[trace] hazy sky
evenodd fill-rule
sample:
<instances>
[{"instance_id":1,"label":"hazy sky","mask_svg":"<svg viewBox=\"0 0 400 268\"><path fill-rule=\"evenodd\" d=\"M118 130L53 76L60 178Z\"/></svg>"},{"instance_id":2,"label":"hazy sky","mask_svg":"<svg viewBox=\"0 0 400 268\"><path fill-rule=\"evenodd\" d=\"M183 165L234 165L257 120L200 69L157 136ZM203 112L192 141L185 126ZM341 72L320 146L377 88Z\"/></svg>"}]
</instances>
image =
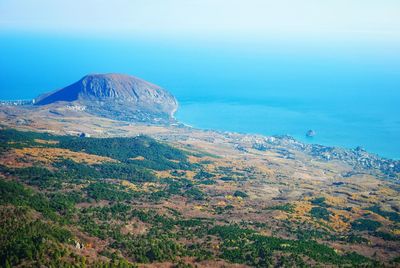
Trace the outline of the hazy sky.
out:
<instances>
[{"instance_id":1,"label":"hazy sky","mask_svg":"<svg viewBox=\"0 0 400 268\"><path fill-rule=\"evenodd\" d=\"M284 37L309 36L317 38L372 38L392 41L400 39L400 0L241 0L204 0L200 1L184 0L68 0L0 0L0 30L7 31L47 32L62 34L126 35L131 36L139 35L160 36L187 36L191 37L214 36L225 36L259 38L270 38L278 35Z\"/></svg>"}]
</instances>

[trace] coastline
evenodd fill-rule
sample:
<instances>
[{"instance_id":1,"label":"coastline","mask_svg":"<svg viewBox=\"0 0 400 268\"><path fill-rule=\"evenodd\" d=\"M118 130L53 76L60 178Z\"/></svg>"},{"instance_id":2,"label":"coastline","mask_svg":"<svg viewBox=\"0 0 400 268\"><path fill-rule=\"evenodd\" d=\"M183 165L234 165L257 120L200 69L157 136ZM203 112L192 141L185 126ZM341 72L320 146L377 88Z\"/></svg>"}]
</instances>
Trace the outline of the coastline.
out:
<instances>
[{"instance_id":1,"label":"coastline","mask_svg":"<svg viewBox=\"0 0 400 268\"><path fill-rule=\"evenodd\" d=\"M254 105L252 103L234 104L223 101L211 102L189 103L182 102L176 116L180 121L192 126L204 129L211 129L221 131L231 131L246 134L259 134L268 136L281 135L289 135L304 143L311 144L319 144L331 147L342 147L350 150L359 147L364 147L367 151L389 159L400 160L400 145L396 135L400 130L400 126L391 113L390 118L380 117L373 112L363 115L361 110L355 114L349 113L342 116L343 112L338 109L337 113L328 113L318 110L305 110L301 107L293 108L284 104L279 108L271 106L267 103ZM317 134L311 138L306 137L306 132L310 129L316 130Z\"/></svg>"},{"instance_id":2,"label":"coastline","mask_svg":"<svg viewBox=\"0 0 400 268\"><path fill-rule=\"evenodd\" d=\"M202 137L206 140L211 140L213 135L220 135L227 139L232 144L235 149L246 153L250 149L262 152L278 147L285 148L281 153L281 158L294 160L294 155L288 150L299 151L315 159L322 161L340 161L346 163L351 166L356 170L373 170L381 172L384 177L393 180L398 181L399 179L397 174L400 173L400 161L395 159L387 158L363 149L362 147L358 147L351 149L340 146L331 146L315 143L306 143L288 135L273 135L255 134L232 131L228 131L195 127L180 121L173 115L174 122L170 126L164 125L150 124L117 120L112 120L114 121L129 125L142 126L150 126L150 128L165 128L173 132L184 130L181 136L189 136L193 132L199 132L208 133L210 137ZM29 102L9 101L0 101L0 113L3 108L9 108L9 112L4 112L4 116L7 117L14 112L17 113L11 116L17 119L15 122L11 123L10 127L20 127L29 122L34 122L34 120L20 118L17 114L21 115L25 115L26 111L22 112L18 112L19 109L29 109L31 115L42 113L46 113L47 116L39 115L40 120L43 124L47 119L49 115L54 116L56 121L60 121L60 117L70 116L72 114L79 117L83 116L90 117L95 116L84 111L72 110L64 105L51 105L48 107L33 106L33 101ZM77 131L71 133L87 132L92 136L97 136L98 133L85 130L78 127ZM176 140L176 133L169 138L162 134L164 140ZM118 133L116 129L109 133Z\"/></svg>"}]
</instances>

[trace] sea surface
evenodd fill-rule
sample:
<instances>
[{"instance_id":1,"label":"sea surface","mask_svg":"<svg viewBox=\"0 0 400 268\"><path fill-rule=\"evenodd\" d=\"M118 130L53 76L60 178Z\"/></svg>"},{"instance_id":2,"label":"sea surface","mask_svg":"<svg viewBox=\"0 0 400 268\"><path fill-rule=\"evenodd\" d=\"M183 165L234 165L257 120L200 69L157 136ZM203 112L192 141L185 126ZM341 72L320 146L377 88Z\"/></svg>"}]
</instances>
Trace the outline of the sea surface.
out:
<instances>
[{"instance_id":1,"label":"sea surface","mask_svg":"<svg viewBox=\"0 0 400 268\"><path fill-rule=\"evenodd\" d=\"M400 159L400 53L398 46L376 42L356 43L341 43L314 41L267 40L254 42L238 40L232 41L138 38L124 38L74 37L7 33L0 33L0 99L31 99L42 93L69 85L89 73L124 73L137 76L166 88L176 96L180 104L176 117L184 123L199 128L271 135L287 134L305 142L352 148L359 146L385 157ZM310 128L316 132L316 137L308 138L304 135Z\"/></svg>"}]
</instances>

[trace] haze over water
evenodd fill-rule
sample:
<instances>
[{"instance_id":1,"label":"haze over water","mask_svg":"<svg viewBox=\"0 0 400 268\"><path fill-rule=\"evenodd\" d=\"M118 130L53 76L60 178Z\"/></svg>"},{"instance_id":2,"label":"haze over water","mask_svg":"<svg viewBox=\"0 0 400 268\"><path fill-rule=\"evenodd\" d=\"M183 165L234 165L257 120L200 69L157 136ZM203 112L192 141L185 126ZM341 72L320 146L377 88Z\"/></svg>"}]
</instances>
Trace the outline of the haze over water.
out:
<instances>
[{"instance_id":1,"label":"haze over water","mask_svg":"<svg viewBox=\"0 0 400 268\"><path fill-rule=\"evenodd\" d=\"M59 37L42 35L20 35L4 33L0 35L1 60L0 65L0 99L30 99L41 93L63 87L79 79L86 74L114 72L131 74L160 85L173 93L181 104L176 117L181 121L194 127L270 135L289 134L302 141L353 148L359 146L386 157L400 158L400 58L393 47L359 47L355 44L301 43L289 45L283 41L243 42L190 42L150 39L112 39ZM308 129L316 130L317 135L311 139L304 137Z\"/></svg>"}]
</instances>

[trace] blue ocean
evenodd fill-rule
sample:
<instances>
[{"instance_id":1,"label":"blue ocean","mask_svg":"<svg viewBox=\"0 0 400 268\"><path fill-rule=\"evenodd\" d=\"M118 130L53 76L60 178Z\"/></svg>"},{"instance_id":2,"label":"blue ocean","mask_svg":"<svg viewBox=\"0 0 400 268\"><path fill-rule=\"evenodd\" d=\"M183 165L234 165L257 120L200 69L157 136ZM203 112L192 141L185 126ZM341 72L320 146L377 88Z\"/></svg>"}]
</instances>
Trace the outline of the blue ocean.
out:
<instances>
[{"instance_id":1,"label":"blue ocean","mask_svg":"<svg viewBox=\"0 0 400 268\"><path fill-rule=\"evenodd\" d=\"M265 40L261 42L253 42L246 40L200 40L141 38L122 38L74 37L0 33L0 99L31 99L44 92L60 88L72 83L89 73L124 73L137 76L166 88L174 94L180 103L180 108L176 116L182 122L198 128L275 135L287 134L305 142L352 148L359 146L385 157L400 159L400 53L397 47L377 42L361 43L342 43L283 40ZM305 134L310 128L317 133L313 138L307 138Z\"/></svg>"}]
</instances>

